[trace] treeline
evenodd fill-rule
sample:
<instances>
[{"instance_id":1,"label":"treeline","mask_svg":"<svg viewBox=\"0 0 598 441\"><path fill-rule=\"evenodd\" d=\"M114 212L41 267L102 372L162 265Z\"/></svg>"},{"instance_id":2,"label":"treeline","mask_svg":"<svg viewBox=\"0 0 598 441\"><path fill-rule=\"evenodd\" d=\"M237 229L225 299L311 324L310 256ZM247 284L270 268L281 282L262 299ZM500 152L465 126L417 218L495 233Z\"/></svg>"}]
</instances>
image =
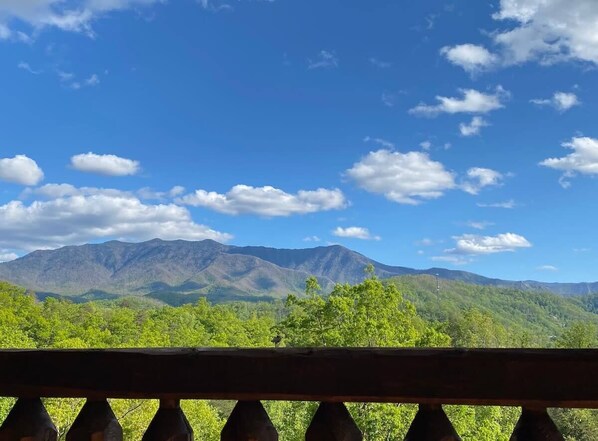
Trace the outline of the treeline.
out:
<instances>
[{"instance_id":1,"label":"treeline","mask_svg":"<svg viewBox=\"0 0 598 441\"><path fill-rule=\"evenodd\" d=\"M304 296L290 296L283 302L211 305L205 300L179 307L153 306L132 298L111 302L93 302L80 304L49 298L39 303L33 294L0 281L0 348L93 348L116 347L273 347L273 337L280 336L282 346L491 347L533 346L541 342L557 347L598 347L598 329L593 322L574 322L561 329L559 335L537 335L537 329L518 328L516 333L488 311L474 307L436 319L419 315L413 302L407 299L395 284L382 282L371 274L357 285L337 285L331 294L323 296L315 278L308 279ZM518 408L475 406L446 406L447 413L464 440L481 441L507 440L520 413ZM365 403L348 405L366 440L402 439L417 410L414 405ZM195 431L196 439L218 440L220 431L234 403L226 401L184 401L183 407ZM283 440L303 441L306 428L315 410L316 403L290 402L266 402L266 407ZM158 406L154 400L110 400L123 427L126 440L139 440ZM553 416L568 440L588 441L598 439L598 413L587 410L553 410ZM53 399L44 401L63 438L84 402L71 399ZM4 419L14 400L2 398L0 402L0 420Z\"/></svg>"}]
</instances>

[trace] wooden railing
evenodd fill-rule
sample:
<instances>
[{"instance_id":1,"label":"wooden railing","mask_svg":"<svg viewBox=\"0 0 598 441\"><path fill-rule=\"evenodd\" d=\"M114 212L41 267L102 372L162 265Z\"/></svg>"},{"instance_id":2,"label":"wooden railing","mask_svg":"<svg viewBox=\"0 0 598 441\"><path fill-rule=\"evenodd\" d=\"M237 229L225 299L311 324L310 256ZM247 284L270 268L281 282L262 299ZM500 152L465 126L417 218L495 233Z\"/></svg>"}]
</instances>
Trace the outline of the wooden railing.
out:
<instances>
[{"instance_id":1,"label":"wooden railing","mask_svg":"<svg viewBox=\"0 0 598 441\"><path fill-rule=\"evenodd\" d=\"M193 439L192 430L179 405L181 399L222 399L238 401L221 434L223 441L267 441L279 439L276 430L261 404L260 400L296 400L321 402L306 433L307 441L362 440L362 435L343 403L364 402L418 403L420 407L405 439L411 441L448 441L460 439L443 410L442 404L521 406L523 410L511 440L564 440L545 410L549 407L598 408L598 350L509 350L409 349L286 349L167 349L125 350L0 350L0 396L17 397L16 403L0 428L0 441L50 441L56 439L56 430L39 397L88 398L86 403L66 436L66 441L114 441L122 439L122 430L106 399L111 398L160 399L160 407L143 437L143 441L180 441Z\"/></svg>"}]
</instances>

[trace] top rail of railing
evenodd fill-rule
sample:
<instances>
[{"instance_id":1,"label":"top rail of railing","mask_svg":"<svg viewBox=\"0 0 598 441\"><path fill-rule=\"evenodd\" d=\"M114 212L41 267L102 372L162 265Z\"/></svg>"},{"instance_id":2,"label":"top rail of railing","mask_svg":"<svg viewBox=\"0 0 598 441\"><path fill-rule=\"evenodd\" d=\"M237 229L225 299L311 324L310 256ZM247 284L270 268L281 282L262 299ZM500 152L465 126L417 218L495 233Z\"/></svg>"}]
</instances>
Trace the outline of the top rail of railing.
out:
<instances>
[{"instance_id":1,"label":"top rail of railing","mask_svg":"<svg viewBox=\"0 0 598 441\"><path fill-rule=\"evenodd\" d=\"M390 349L383 348L226 349L183 348L178 349L28 350L0 350L0 396L32 397L134 398L187 399L282 400L299 400L339 402L381 402L437 404L504 405L532 407L565 407L598 408L598 350L520 349Z\"/></svg>"}]
</instances>

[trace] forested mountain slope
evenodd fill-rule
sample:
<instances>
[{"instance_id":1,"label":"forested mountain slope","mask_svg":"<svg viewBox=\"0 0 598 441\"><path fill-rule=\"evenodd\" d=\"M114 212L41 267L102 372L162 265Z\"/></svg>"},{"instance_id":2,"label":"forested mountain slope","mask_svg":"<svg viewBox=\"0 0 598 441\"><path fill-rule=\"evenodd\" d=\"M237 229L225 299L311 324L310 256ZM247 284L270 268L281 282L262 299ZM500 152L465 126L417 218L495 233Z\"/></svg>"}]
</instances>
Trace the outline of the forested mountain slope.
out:
<instances>
[{"instance_id":1,"label":"forested mountain slope","mask_svg":"<svg viewBox=\"0 0 598 441\"><path fill-rule=\"evenodd\" d=\"M335 283L357 283L363 279L365 266L372 264L378 277L387 278L395 276L424 274L437 275L442 279L462 281L487 286L505 286L525 290L541 290L570 295L598 292L598 283L559 284L530 281L511 281L488 278L468 272L436 268L420 270L397 266L384 265L356 252L338 245L305 249L278 249L262 247L240 247L225 245L209 240L197 242L185 241L165 241L157 239L141 243L127 243L116 241L33 252L16 260L0 264L0 278L40 293L75 297L80 296L86 300L108 298L125 295L141 295L175 304L195 301L203 295L215 300L227 300L266 296L282 298L290 292L302 292L306 276L315 275L326 292L330 291Z\"/></svg>"}]
</instances>

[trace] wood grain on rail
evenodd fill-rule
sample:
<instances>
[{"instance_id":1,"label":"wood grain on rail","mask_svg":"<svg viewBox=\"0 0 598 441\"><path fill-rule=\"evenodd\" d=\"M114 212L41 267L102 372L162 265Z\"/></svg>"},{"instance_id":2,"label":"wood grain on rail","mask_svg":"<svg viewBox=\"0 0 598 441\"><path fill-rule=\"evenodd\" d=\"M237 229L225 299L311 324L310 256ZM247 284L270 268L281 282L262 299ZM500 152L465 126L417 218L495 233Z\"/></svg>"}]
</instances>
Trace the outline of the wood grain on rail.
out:
<instances>
[{"instance_id":1,"label":"wood grain on rail","mask_svg":"<svg viewBox=\"0 0 598 441\"><path fill-rule=\"evenodd\" d=\"M200 399L267 400L306 400L336 402L386 402L432 404L513 405L531 407L577 407L598 408L598 350L458 349L368 349L364 348L296 349L190 349L51 350L0 350L0 396L45 397Z\"/></svg>"}]
</instances>

